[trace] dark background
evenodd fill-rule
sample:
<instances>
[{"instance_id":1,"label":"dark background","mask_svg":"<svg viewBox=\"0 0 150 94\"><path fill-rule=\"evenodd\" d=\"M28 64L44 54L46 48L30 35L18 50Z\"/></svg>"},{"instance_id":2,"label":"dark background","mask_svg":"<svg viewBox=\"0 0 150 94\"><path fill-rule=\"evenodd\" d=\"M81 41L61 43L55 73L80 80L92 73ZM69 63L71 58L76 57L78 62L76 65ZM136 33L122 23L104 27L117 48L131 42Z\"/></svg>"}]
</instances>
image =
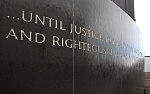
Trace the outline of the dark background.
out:
<instances>
[{"instance_id":1,"label":"dark background","mask_svg":"<svg viewBox=\"0 0 150 94\"><path fill-rule=\"evenodd\" d=\"M1 0L0 3L0 93L3 94L72 94L73 92L76 94L143 94L143 63L144 65L143 56L143 49L141 43L141 34L138 28L132 19L124 12L111 1L107 0L43 0ZM69 25L73 23L79 26L84 27L99 33L99 32L103 33L103 37L104 39L108 36L123 43L125 43L129 45L140 52L142 56L138 57L138 53L133 53L132 49L127 49L121 47L117 47L109 43L102 42L74 34L74 36L68 33L54 28L55 27L50 28L47 26L43 26L40 24L35 24L33 19L32 23L27 23L21 20L19 21L16 19L12 19L13 15L15 17L21 17L21 11L25 11L28 13L39 14L40 17L47 16L64 22L63 26L69 30L71 29ZM105 47L110 48L114 51L122 52L123 51L129 55L129 58L124 57L124 54L120 54L118 57L115 52L113 55L95 53L76 49L70 49L65 47L53 46L52 43L52 37L53 35L67 39L68 38L87 42ZM25 30L26 34L38 32L44 34L46 37L46 41L42 44L38 44L34 42L34 35L32 43L25 39L22 42L20 39L20 30ZM8 35L10 28L14 28L15 32L19 39L17 40L11 37L7 39L6 36ZM7 17L8 15L12 17L9 19Z\"/></svg>"},{"instance_id":2,"label":"dark background","mask_svg":"<svg viewBox=\"0 0 150 94\"><path fill-rule=\"evenodd\" d=\"M111 0L116 4L123 10L134 20L137 20L135 19L134 10L134 0Z\"/></svg>"}]
</instances>

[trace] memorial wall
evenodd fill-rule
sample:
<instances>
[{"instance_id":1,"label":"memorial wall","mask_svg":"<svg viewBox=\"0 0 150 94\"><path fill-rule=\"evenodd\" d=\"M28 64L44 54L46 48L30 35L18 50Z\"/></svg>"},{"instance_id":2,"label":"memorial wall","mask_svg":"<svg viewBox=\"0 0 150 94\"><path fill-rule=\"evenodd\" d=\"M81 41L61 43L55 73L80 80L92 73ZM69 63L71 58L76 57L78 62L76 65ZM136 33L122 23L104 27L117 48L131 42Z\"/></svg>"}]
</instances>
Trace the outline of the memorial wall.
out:
<instances>
[{"instance_id":1,"label":"memorial wall","mask_svg":"<svg viewBox=\"0 0 150 94\"><path fill-rule=\"evenodd\" d=\"M143 79L144 63L141 33L133 20L129 16L110 0L1 0L0 3L0 93L3 94L143 94Z\"/></svg>"}]
</instances>

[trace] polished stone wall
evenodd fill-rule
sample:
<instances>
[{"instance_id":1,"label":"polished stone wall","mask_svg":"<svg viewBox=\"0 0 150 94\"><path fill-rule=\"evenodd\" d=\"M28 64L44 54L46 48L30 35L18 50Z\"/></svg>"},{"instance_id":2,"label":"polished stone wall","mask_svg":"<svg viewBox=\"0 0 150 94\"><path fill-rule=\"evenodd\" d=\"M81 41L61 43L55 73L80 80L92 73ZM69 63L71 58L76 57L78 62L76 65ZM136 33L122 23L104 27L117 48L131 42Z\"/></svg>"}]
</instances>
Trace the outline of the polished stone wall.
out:
<instances>
[{"instance_id":1,"label":"polished stone wall","mask_svg":"<svg viewBox=\"0 0 150 94\"><path fill-rule=\"evenodd\" d=\"M141 88L143 85L143 65L144 67L143 49L141 43L141 34L138 28L132 19L124 12L112 2L108 0L43 0L1 0L0 3L0 84L0 93L5 94L76 94L143 94L143 89Z\"/></svg>"}]
</instances>

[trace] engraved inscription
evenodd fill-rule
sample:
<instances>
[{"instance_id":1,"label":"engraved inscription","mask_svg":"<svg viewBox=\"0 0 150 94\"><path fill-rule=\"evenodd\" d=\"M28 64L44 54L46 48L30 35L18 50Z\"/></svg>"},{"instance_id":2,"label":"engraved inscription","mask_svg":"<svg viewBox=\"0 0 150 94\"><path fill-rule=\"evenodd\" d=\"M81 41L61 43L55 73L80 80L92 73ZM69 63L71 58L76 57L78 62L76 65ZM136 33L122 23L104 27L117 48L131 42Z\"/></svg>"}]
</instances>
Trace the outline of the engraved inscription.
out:
<instances>
[{"instance_id":1,"label":"engraved inscription","mask_svg":"<svg viewBox=\"0 0 150 94\"><path fill-rule=\"evenodd\" d=\"M9 19L13 19L15 22L15 19L22 22L29 23L33 22L37 25L41 25L50 28L59 29L56 31L67 31L63 33L73 34L76 36L80 36L84 39L85 38L92 40L92 41L96 41L99 43L91 43L89 42L85 39L85 41L77 40L73 38L74 39L66 38L62 37L64 36L53 35L50 37L52 40L50 43L54 46L65 47L71 49L81 50L89 52L93 52L99 54L114 56L119 57L117 56L126 58L135 57L139 58L142 57L142 53L134 48L133 48L128 44L127 44L107 35L105 35L101 32L97 32L84 27L72 24L68 25L71 27L69 28L63 27L65 26L63 25L68 23L63 23L64 21L49 17L45 16L39 16L38 14L26 12L27 11L22 11L21 13L21 17L7 16L5 16ZM8 40L8 38L16 40L22 40L22 41L26 39L27 40L30 42L34 42L40 44L44 43L46 40L46 36L43 34L38 32L34 32L34 33L31 31L27 33L26 31L22 30L20 30L20 35L16 34L15 28L11 27L10 29L9 27L9 32L8 32L6 37ZM102 47L104 46L100 45L104 43L108 45L112 45L109 47L115 47L113 49L106 46L107 47ZM130 53L125 52L125 50L128 50ZM36 38L33 41L32 37ZM120 52L119 49L122 49ZM136 56L134 55L135 53L136 55ZM129 60L132 61L134 60Z\"/></svg>"}]
</instances>

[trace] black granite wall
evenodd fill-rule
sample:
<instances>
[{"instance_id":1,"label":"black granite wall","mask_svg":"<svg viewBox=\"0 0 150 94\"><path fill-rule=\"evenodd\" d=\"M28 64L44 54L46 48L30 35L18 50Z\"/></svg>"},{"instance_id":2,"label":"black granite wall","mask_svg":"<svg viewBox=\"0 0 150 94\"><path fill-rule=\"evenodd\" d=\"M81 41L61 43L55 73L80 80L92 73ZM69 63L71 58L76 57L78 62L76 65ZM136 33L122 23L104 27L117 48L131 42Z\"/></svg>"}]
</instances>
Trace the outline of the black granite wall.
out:
<instances>
[{"instance_id":1,"label":"black granite wall","mask_svg":"<svg viewBox=\"0 0 150 94\"><path fill-rule=\"evenodd\" d=\"M0 3L0 93L3 94L143 94L143 49L141 43L141 35L139 30L133 20L112 2L108 0L43 0L1 0Z\"/></svg>"}]
</instances>

